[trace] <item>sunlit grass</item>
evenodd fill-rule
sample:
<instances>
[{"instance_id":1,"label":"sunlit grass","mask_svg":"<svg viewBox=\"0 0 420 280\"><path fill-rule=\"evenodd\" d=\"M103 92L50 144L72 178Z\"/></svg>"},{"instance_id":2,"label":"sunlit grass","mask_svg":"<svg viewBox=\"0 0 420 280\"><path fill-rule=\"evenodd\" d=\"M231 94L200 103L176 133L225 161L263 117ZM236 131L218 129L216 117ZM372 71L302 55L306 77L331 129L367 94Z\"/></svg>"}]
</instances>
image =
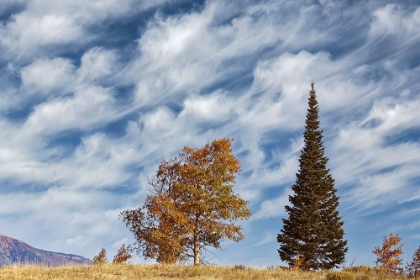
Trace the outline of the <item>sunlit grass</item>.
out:
<instances>
[{"instance_id":1,"label":"sunlit grass","mask_svg":"<svg viewBox=\"0 0 420 280\"><path fill-rule=\"evenodd\" d=\"M0 270L0 279L23 279L42 280L46 279L81 280L89 279L106 280L119 279L117 280L162 279L199 279L254 280L277 279L292 280L296 279L319 280L326 280L328 272L307 272L278 269L257 269L245 268L242 266L233 267L221 266L202 266L196 267L192 266L172 265L126 265L106 264L97 266L72 266L52 267L29 265L15 265L2 267ZM346 274L352 274L350 278L327 278L334 279L352 279L356 280L360 279L367 280L372 279L376 280L383 279L405 279L404 277L394 278L390 278L383 275L376 275L372 273L369 275L362 271L357 271Z\"/></svg>"}]
</instances>

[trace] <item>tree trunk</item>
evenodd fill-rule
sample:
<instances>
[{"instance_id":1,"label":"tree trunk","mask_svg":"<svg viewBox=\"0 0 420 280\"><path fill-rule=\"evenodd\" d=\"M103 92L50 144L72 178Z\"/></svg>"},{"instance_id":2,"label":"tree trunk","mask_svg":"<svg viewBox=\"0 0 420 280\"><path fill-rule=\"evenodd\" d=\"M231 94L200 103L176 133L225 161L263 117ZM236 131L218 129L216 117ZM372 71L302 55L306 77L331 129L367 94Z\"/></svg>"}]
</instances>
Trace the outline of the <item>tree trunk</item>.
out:
<instances>
[{"instance_id":1,"label":"tree trunk","mask_svg":"<svg viewBox=\"0 0 420 280\"><path fill-rule=\"evenodd\" d=\"M194 231L194 265L196 266L200 265L200 248L199 231L198 223L199 219L199 215L196 215L196 227Z\"/></svg>"}]
</instances>

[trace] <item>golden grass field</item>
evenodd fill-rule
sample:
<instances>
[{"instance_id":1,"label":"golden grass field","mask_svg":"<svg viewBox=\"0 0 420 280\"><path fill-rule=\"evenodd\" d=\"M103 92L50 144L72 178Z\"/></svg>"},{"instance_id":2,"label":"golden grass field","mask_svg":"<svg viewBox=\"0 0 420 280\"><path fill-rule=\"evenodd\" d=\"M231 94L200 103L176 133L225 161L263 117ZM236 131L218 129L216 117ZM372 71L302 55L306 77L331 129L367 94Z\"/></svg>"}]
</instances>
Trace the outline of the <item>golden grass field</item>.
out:
<instances>
[{"instance_id":1,"label":"golden grass field","mask_svg":"<svg viewBox=\"0 0 420 280\"><path fill-rule=\"evenodd\" d=\"M106 264L94 266L74 266L52 267L29 265L15 265L2 267L0 270L0 280L25 279L39 280L50 279L77 280L93 279L100 280L129 280L152 279L160 280L167 279L210 279L243 280L285 279L330 280L334 280L338 279L342 280L397 279L407 279L403 276L395 277L390 277L379 274L374 270L358 270L351 272L307 272L278 269L257 269L245 268L242 266L231 267L223 266L198 266L200 267L177 265L155 265Z\"/></svg>"}]
</instances>

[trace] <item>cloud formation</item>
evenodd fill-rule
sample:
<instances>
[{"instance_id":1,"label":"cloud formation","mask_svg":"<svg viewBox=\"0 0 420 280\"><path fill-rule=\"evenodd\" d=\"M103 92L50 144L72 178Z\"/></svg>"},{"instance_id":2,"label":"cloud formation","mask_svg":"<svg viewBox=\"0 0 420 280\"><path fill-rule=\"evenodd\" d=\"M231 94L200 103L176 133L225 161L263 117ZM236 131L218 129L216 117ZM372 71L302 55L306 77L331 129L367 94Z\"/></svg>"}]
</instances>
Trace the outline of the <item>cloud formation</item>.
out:
<instances>
[{"instance_id":1,"label":"cloud formation","mask_svg":"<svg viewBox=\"0 0 420 280\"><path fill-rule=\"evenodd\" d=\"M416 218L420 197L418 172L420 149L419 143L420 69L420 7L391 1L372 1L357 3L346 1L242 1L235 3L214 0L204 1L59 1L32 0L6 1L0 6L0 120L0 226L5 234L18 238L40 248L93 257L105 243L109 254L115 254L121 244L133 242L133 237L118 218L119 211L139 206L148 192L147 177L153 176L161 160L173 158L184 146L199 147L214 139L225 137L234 138L233 150L241 162L242 173L238 176L235 191L248 200L253 214L251 221L241 222L247 240L241 243L224 243L227 250L218 254L220 263L254 265L280 265L275 237L279 232L298 164L310 81L315 81L327 156L341 201L340 207L350 248L348 259L357 258L356 263L372 265L374 256L364 251L366 246L373 249L390 230L397 230L407 247L416 248L418 241Z\"/></svg>"}]
</instances>

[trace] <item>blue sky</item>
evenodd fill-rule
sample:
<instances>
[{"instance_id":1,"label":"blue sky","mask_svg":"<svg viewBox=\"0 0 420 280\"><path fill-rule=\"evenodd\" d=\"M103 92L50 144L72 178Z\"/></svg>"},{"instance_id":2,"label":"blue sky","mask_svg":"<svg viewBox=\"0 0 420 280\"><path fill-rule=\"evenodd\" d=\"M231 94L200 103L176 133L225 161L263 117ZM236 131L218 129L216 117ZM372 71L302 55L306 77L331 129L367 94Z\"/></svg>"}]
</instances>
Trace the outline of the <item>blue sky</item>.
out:
<instances>
[{"instance_id":1,"label":"blue sky","mask_svg":"<svg viewBox=\"0 0 420 280\"><path fill-rule=\"evenodd\" d=\"M420 245L420 142L420 3L416 1L338 1L333 0L267 1L87 0L0 0L0 233L14 237L42 249L82 255L91 258L105 245L110 260L122 243L134 242L132 234L118 218L120 211L140 206L148 192L147 177L153 176L160 162L178 154L184 146L202 147L209 141L225 137L234 138L233 151L240 161L243 172L238 176L235 191L248 201L253 217L239 223L244 227L245 240L239 243L224 242L224 250L209 256L213 262L254 266L281 265L276 237L282 226L281 222L298 166L310 82L314 80L320 106L320 118L329 165L340 197L340 210L348 243L347 263L374 265L373 248L381 244L383 235L393 232L403 237L404 265ZM145 262L141 257L135 257L133 263Z\"/></svg>"}]
</instances>

